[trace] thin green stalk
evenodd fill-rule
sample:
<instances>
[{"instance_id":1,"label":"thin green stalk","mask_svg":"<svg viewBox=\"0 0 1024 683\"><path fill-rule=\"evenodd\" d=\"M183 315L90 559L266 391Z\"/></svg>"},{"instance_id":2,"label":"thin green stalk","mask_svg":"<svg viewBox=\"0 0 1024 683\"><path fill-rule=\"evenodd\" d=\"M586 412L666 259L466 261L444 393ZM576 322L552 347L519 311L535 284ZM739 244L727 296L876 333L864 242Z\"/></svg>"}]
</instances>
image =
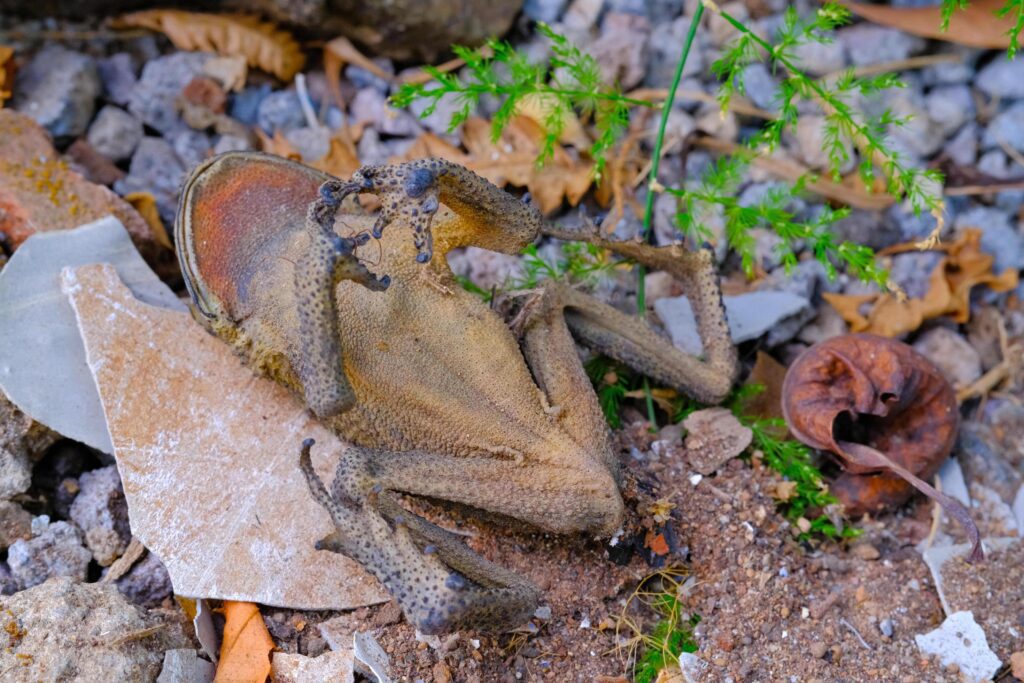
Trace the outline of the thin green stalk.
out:
<instances>
[{"instance_id":1,"label":"thin green stalk","mask_svg":"<svg viewBox=\"0 0 1024 683\"><path fill-rule=\"evenodd\" d=\"M703 15L704 5L698 4L689 28L667 97L662 105L662 112L657 135L655 139L642 228L643 241L647 241L650 235L659 166L667 124L686 62L696 35L696 31ZM637 296L638 315L644 318L646 311L645 288L645 267L638 263ZM657 428L656 416L648 379L645 376L643 385L649 422L652 430Z\"/></svg>"},{"instance_id":2,"label":"thin green stalk","mask_svg":"<svg viewBox=\"0 0 1024 683\"><path fill-rule=\"evenodd\" d=\"M657 135L655 139L642 228L642 238L647 241L650 235L659 166L667 124L686 62L696 35L696 31L704 13L704 4L698 4L689 28L667 97L662 105L662 112ZM641 317L645 315L646 306L645 297L644 266L638 265L637 301L638 313Z\"/></svg>"}]
</instances>

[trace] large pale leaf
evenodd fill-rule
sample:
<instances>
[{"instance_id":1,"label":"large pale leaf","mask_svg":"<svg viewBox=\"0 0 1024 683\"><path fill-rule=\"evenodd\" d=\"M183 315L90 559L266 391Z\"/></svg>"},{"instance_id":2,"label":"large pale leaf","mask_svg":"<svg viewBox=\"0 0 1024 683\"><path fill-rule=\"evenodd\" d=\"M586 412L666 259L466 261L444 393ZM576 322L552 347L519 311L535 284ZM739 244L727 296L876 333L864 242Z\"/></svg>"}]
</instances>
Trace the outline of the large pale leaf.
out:
<instances>
[{"instance_id":1,"label":"large pale leaf","mask_svg":"<svg viewBox=\"0 0 1024 683\"><path fill-rule=\"evenodd\" d=\"M126 496L133 534L164 561L178 595L253 602L302 609L347 609L386 600L382 587L355 563L343 556L313 549L316 542L334 529L326 513L311 497L297 464L300 442L309 436L317 440L314 463L323 476L330 476L344 443L318 423L290 393L273 382L252 375L224 343L208 334L185 313L151 307L136 300L109 265L92 265L64 271L63 285L75 311L90 365L100 394Z\"/></svg>"}]
</instances>

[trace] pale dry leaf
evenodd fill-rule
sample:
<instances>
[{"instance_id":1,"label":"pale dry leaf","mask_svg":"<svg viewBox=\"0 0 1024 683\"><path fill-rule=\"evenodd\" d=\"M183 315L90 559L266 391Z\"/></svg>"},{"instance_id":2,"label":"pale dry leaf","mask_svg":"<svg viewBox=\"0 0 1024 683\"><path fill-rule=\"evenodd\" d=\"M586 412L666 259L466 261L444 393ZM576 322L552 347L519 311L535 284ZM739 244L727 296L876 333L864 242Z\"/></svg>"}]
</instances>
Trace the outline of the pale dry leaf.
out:
<instances>
[{"instance_id":1,"label":"pale dry leaf","mask_svg":"<svg viewBox=\"0 0 1024 683\"><path fill-rule=\"evenodd\" d=\"M249 66L260 68L286 82L290 81L303 65L305 59L299 45L291 35L272 24L251 16L210 14L176 10L156 9L124 14L111 23L116 28L147 28L164 33L178 49L207 51L226 56L239 55L245 57Z\"/></svg>"},{"instance_id":2,"label":"pale dry leaf","mask_svg":"<svg viewBox=\"0 0 1024 683\"><path fill-rule=\"evenodd\" d=\"M994 13L1006 4L1004 0L972 0L965 9L954 11L947 31L941 31L941 6L937 4L918 7L899 7L881 4L844 3L852 12L876 24L894 28L913 35L956 43L964 46L993 49L1007 49L1010 45L1009 31L1014 27L1014 12L1002 19Z\"/></svg>"},{"instance_id":3,"label":"pale dry leaf","mask_svg":"<svg viewBox=\"0 0 1024 683\"><path fill-rule=\"evenodd\" d=\"M174 248L159 213L155 197L150 192L134 192L124 195L123 199L131 205L148 224L157 243L170 250Z\"/></svg>"},{"instance_id":4,"label":"pale dry leaf","mask_svg":"<svg viewBox=\"0 0 1024 683\"><path fill-rule=\"evenodd\" d=\"M248 74L248 64L246 58L241 55L234 55L214 58L209 60L203 65L202 72L219 82L225 91L241 91L245 86Z\"/></svg>"},{"instance_id":5,"label":"pale dry leaf","mask_svg":"<svg viewBox=\"0 0 1024 683\"><path fill-rule=\"evenodd\" d=\"M325 45L323 54L324 68L329 88L336 105L343 110L344 106L340 85L341 72L345 65L352 64L362 68L385 81L391 81L393 77L372 60L361 53L351 42L348 38L341 36L330 41Z\"/></svg>"},{"instance_id":6,"label":"pale dry leaf","mask_svg":"<svg viewBox=\"0 0 1024 683\"><path fill-rule=\"evenodd\" d=\"M752 442L753 434L751 430L740 423L734 414L726 408L717 407L692 412L682 423L687 432L685 443L687 460L694 470L705 475L712 474L726 462L742 453Z\"/></svg>"},{"instance_id":7,"label":"pale dry leaf","mask_svg":"<svg viewBox=\"0 0 1024 683\"><path fill-rule=\"evenodd\" d=\"M531 119L540 126L546 128L545 122L551 117L552 103L556 96L548 93L531 93L517 100L516 113ZM592 142L575 113L567 109L562 109L559 116L562 129L559 141L564 144L573 146L581 150L586 150L590 148Z\"/></svg>"},{"instance_id":8,"label":"pale dry leaf","mask_svg":"<svg viewBox=\"0 0 1024 683\"><path fill-rule=\"evenodd\" d=\"M335 553L315 550L315 544L334 529L328 515L311 497L297 462L302 439L315 438L314 464L327 481L345 444L318 423L294 396L274 382L254 376L224 343L207 334L187 313L154 308L135 299L110 266L100 264L64 271L63 285L74 310L107 421L135 535L164 562L178 595L247 601L299 609L350 609L387 600L387 594L356 562Z\"/></svg>"}]
</instances>

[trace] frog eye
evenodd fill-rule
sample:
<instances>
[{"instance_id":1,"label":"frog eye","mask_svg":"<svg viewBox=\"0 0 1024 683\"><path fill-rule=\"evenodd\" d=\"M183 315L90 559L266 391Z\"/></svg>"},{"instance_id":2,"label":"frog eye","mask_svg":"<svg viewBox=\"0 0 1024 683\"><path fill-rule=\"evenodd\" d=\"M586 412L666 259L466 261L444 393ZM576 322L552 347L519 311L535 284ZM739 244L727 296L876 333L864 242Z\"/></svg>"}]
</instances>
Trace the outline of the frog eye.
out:
<instances>
[{"instance_id":1,"label":"frog eye","mask_svg":"<svg viewBox=\"0 0 1024 683\"><path fill-rule=\"evenodd\" d=\"M286 159L258 153L234 152L218 156L196 169L185 184L175 228L178 255L189 291L199 311L208 317L224 317L239 321L253 312L250 288L253 277L273 259L286 251L285 246L295 233L303 230L307 207L318 195L318 188L329 176Z\"/></svg>"}]
</instances>

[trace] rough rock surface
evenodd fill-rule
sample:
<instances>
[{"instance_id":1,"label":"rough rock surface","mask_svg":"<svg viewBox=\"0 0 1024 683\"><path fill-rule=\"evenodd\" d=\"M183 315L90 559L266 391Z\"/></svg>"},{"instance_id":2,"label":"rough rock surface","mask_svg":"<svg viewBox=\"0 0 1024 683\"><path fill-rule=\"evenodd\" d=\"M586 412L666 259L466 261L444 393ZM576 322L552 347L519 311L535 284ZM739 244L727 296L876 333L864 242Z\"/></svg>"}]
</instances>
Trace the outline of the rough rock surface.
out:
<instances>
[{"instance_id":1,"label":"rough rock surface","mask_svg":"<svg viewBox=\"0 0 1024 683\"><path fill-rule=\"evenodd\" d=\"M89 182L68 167L53 148L46 131L26 115L10 110L0 110L0 231L6 233L11 245L15 248L35 232L69 229L111 214L120 220L143 255L151 255L158 249L149 226L133 208L107 188Z\"/></svg>"},{"instance_id":2,"label":"rough rock surface","mask_svg":"<svg viewBox=\"0 0 1024 683\"><path fill-rule=\"evenodd\" d=\"M91 57L69 50L59 44L51 44L37 53L25 68L18 73L14 97L14 108L31 117L57 138L72 138L84 133L94 113L96 99L100 93L101 84L96 65Z\"/></svg>"},{"instance_id":3,"label":"rough rock surface","mask_svg":"<svg viewBox=\"0 0 1024 683\"><path fill-rule=\"evenodd\" d=\"M13 577L17 582L20 589L29 588L42 583L51 577L69 577L79 581L85 580L91 554L82 545L82 533L74 526L62 521L45 525L31 540L18 540L8 548L8 562Z\"/></svg>"},{"instance_id":4,"label":"rough rock surface","mask_svg":"<svg viewBox=\"0 0 1024 683\"><path fill-rule=\"evenodd\" d=\"M185 648L191 645L180 622L173 621L168 615L146 614L128 602L111 585L78 583L68 578L56 578L34 588L0 599L0 611L4 626L0 633L0 671L5 681L153 681L160 671L166 649Z\"/></svg>"},{"instance_id":5,"label":"rough rock surface","mask_svg":"<svg viewBox=\"0 0 1024 683\"><path fill-rule=\"evenodd\" d=\"M5 500L28 489L31 483L32 467L30 460L31 454L40 452L55 440L57 436L19 410L0 391L0 500Z\"/></svg>"},{"instance_id":6,"label":"rough rock surface","mask_svg":"<svg viewBox=\"0 0 1024 683\"><path fill-rule=\"evenodd\" d=\"M84 531L86 544L100 566L108 566L123 553L130 538L127 506L116 466L109 466L84 473L79 479L80 490L71 507L70 518Z\"/></svg>"}]
</instances>

